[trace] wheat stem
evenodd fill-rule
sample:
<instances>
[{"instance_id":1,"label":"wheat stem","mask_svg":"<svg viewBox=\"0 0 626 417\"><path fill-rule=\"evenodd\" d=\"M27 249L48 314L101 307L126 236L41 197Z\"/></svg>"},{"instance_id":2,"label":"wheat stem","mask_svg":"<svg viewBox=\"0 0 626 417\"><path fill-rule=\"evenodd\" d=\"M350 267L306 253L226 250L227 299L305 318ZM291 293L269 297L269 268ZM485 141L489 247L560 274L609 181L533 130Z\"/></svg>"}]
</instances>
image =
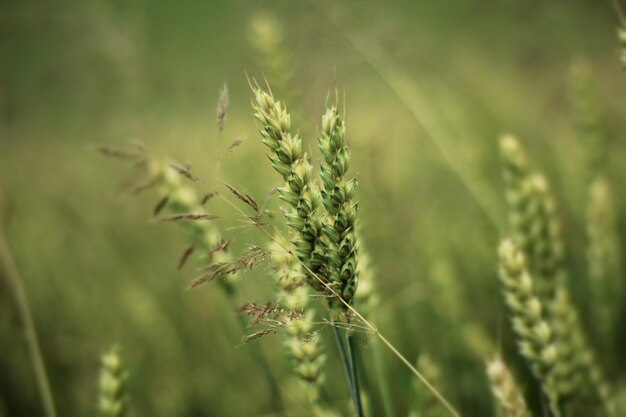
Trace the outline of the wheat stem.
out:
<instances>
[{"instance_id":1,"label":"wheat stem","mask_svg":"<svg viewBox=\"0 0 626 417\"><path fill-rule=\"evenodd\" d=\"M38 389L42 401L45 417L56 417L57 415L54 400L42 353L34 321L26 292L23 283L22 278L18 270L8 244L5 239L1 229L0 230L0 253L1 263L4 265L5 275L13 291L18 311L24 326L25 337L29 355Z\"/></svg>"},{"instance_id":2,"label":"wheat stem","mask_svg":"<svg viewBox=\"0 0 626 417\"><path fill-rule=\"evenodd\" d=\"M357 371L357 364L358 362L357 351L354 338L351 329L346 329L346 338L349 362L350 378L352 382L351 387L352 396L356 411L358 417L363 417L364 415L360 392L360 388Z\"/></svg>"}]
</instances>

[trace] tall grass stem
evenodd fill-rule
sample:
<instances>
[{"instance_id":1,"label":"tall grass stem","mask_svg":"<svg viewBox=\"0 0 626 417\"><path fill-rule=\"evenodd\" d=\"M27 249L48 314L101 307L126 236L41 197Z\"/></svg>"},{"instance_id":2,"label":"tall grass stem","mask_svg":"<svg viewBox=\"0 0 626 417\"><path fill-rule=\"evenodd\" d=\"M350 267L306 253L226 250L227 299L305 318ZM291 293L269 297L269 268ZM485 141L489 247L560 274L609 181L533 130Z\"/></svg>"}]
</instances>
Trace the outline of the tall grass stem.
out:
<instances>
[{"instance_id":1,"label":"tall grass stem","mask_svg":"<svg viewBox=\"0 0 626 417\"><path fill-rule=\"evenodd\" d=\"M15 264L13 256L1 230L0 231L0 260L4 267L6 277L13 290L19 315L23 322L27 347L34 374L46 417L56 417L57 415L52 392L47 373L34 321L22 278Z\"/></svg>"}]
</instances>

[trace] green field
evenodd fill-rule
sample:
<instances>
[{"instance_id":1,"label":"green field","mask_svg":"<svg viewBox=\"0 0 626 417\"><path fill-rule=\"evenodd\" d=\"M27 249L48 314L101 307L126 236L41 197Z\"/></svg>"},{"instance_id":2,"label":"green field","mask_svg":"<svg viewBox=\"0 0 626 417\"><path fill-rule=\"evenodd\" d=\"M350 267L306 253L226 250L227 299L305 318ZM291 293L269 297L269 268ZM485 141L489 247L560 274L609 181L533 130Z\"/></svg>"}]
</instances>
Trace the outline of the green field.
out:
<instances>
[{"instance_id":1,"label":"green field","mask_svg":"<svg viewBox=\"0 0 626 417\"><path fill-rule=\"evenodd\" d=\"M329 319L329 312L359 312L431 383L452 408L465 417L618 417L626 414L626 279L622 263L626 256L626 118L626 75L620 62L619 15L611 1L499 2L327 1L55 1L5 1L0 6L0 242L3 249L0 272L0 417L46 416L30 349L29 327L14 284L22 285L29 303L57 416L357 416ZM322 114L335 103L345 120L349 178L357 177L358 222L354 256L363 270L352 278L373 285L369 299L339 301L329 288L318 289L305 260L291 257L308 291L310 337L302 346L316 345L325 356L319 399L313 399L285 349L293 318L276 311L278 324L263 319L254 325L240 307L283 302L275 278L275 258L226 278L221 272L207 285L187 288L209 265L247 255L251 244L266 252L277 233L286 247L298 234L284 222L288 205L274 189L285 184L268 159L273 151L262 143L253 105L256 82L285 103L313 168L312 178L322 186L318 137L323 134ZM365 416L455 416L361 318L343 318L342 332L353 333ZM505 285L508 254L498 256L500 241L512 237L526 257L534 284L541 292L542 265L558 257L554 283L571 297L568 307L575 319L561 323L548 295L541 313L552 329L548 339L558 347L554 376L543 349L537 363L518 344L528 330L531 344L542 345L528 300ZM517 402L508 415L492 389L484 364L498 355L510 367L529 414ZM541 172L548 184L546 207L517 212L532 179L512 184L509 168L518 151L527 153L529 176ZM119 346L122 386L112 394L125 406L119 414L102 411L102 354ZM215 194L202 208L217 219L158 221L198 208L177 202L175 193ZM551 387L571 359L576 385L572 390ZM219 131L215 112L224 84L229 88L224 130ZM515 135L522 150L501 151L503 135ZM104 158L101 150L126 149L136 159ZM227 184L257 202L259 213L228 189ZM189 244L197 247L182 269L176 267ZM336 249L331 236L322 235L324 254ZM224 238L230 247L206 256ZM324 278L333 265L327 259L318 274ZM559 391L556 410L550 407L552 390ZM515 227L528 218L527 237ZM541 199L543 183L528 197ZM163 171L177 179L163 183ZM268 335L245 341L264 329ZM158 202L166 208L154 217Z\"/></svg>"}]
</instances>

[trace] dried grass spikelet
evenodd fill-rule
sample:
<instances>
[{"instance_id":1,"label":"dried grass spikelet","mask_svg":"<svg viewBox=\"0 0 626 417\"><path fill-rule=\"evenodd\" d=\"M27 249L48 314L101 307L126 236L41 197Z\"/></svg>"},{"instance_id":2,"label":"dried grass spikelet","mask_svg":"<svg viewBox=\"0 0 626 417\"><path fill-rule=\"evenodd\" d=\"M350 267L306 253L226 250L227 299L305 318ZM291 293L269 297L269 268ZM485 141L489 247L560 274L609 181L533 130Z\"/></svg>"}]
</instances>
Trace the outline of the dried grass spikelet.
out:
<instances>
[{"instance_id":1,"label":"dried grass spikelet","mask_svg":"<svg viewBox=\"0 0 626 417\"><path fill-rule=\"evenodd\" d=\"M127 398L126 387L127 374L122 364L120 356L120 348L115 346L102 356L99 385L98 414L102 417L122 417L125 413L128 400Z\"/></svg>"},{"instance_id":2,"label":"dried grass spikelet","mask_svg":"<svg viewBox=\"0 0 626 417\"><path fill-rule=\"evenodd\" d=\"M179 264L180 269L193 253L200 253L204 264L217 264L229 261L231 257L227 251L228 247L223 238L221 232L215 223L209 220L215 217L209 214L204 206L206 196L200 195L190 183L190 175L188 170L182 170L180 166L166 160L151 157L148 161L148 177L157 182L156 191L159 197L159 203L154 211L157 216L165 211L169 212L173 217L189 215L196 216L199 221L184 221L180 222L182 228L187 231L187 238L189 245L181 257ZM225 276L218 280L220 286L228 292L233 292L233 276ZM166 220L172 217L165 217Z\"/></svg>"},{"instance_id":3,"label":"dried grass spikelet","mask_svg":"<svg viewBox=\"0 0 626 417\"><path fill-rule=\"evenodd\" d=\"M322 230L326 238L325 253L329 270L328 275L330 282L334 284L344 301L351 303L357 288L358 267L356 226L358 205L354 199L354 193L357 187L357 178L350 179L346 178L349 165L350 156L345 139L345 124L336 107L331 105L322 117L322 129L318 139L319 148L322 156L320 175L322 186L321 191L322 199L327 215L323 223Z\"/></svg>"},{"instance_id":4,"label":"dried grass spikelet","mask_svg":"<svg viewBox=\"0 0 626 417\"><path fill-rule=\"evenodd\" d=\"M559 355L554 339L554 332L547 319L544 305L536 294L533 280L529 274L524 255L512 240L506 240L501 243L499 250L499 276L506 304L508 308L513 330L516 336L520 352L529 364L534 374L541 384L544 393L547 399L553 416L559 416L559 395L556 383L555 372Z\"/></svg>"},{"instance_id":5,"label":"dried grass spikelet","mask_svg":"<svg viewBox=\"0 0 626 417\"><path fill-rule=\"evenodd\" d=\"M292 241L296 255L305 267L310 285L319 290L325 288L320 282L308 273L312 273L321 278L325 276L322 272L325 263L324 248L321 241L322 235L322 223L317 211L321 203L321 197L318 189L312 179L313 168L306 154L302 150L302 143L299 135L291 133L291 127L290 116L283 104L275 100L271 94L255 86L252 105L255 111L255 116L261 124L262 143L266 145L270 150L269 158L273 167L282 177L285 182L278 190L280 199L288 205L286 213L287 224L292 232Z\"/></svg>"},{"instance_id":6,"label":"dried grass spikelet","mask_svg":"<svg viewBox=\"0 0 626 417\"><path fill-rule=\"evenodd\" d=\"M420 383L414 378L412 381L412 387L415 394L415 400L408 417L443 417L449 414L446 410L432 393L424 388L424 385ZM438 364L426 353L422 353L418 358L416 366L425 379L429 381L433 386L440 387L442 380L441 370Z\"/></svg>"},{"instance_id":7,"label":"dried grass spikelet","mask_svg":"<svg viewBox=\"0 0 626 417\"><path fill-rule=\"evenodd\" d=\"M492 391L498 402L498 407L501 411L498 415L505 417L532 417L529 411L525 400L517 384L513 375L501 357L497 356L487 362L487 372L490 382Z\"/></svg>"},{"instance_id":8,"label":"dried grass spikelet","mask_svg":"<svg viewBox=\"0 0 626 417\"><path fill-rule=\"evenodd\" d=\"M323 368L325 359L320 342L314 332L313 323L315 319L315 312L311 305L312 298L310 286L306 284L306 279L299 262L277 244L273 243L271 248L272 256L273 275L278 288L278 299L281 305L288 311L293 311L301 313L291 318L287 323L284 344L293 363L295 371L303 384L312 407L313 414L317 417L328 415L320 402L320 387L324 380Z\"/></svg>"}]
</instances>

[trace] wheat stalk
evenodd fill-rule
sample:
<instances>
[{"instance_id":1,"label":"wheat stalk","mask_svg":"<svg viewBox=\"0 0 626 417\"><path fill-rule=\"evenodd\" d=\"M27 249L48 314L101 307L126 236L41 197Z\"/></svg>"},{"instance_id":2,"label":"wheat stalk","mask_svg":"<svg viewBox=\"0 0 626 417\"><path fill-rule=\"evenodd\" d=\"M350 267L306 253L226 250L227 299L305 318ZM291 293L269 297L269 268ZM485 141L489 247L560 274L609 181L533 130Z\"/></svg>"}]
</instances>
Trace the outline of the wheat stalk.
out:
<instances>
[{"instance_id":1,"label":"wheat stalk","mask_svg":"<svg viewBox=\"0 0 626 417\"><path fill-rule=\"evenodd\" d=\"M22 277L15 263L12 253L8 244L5 240L3 231L0 227L0 262L4 270L4 275L8 281L15 298L18 314L23 323L24 329L24 335L29 357L33 370L38 391L41 398L45 417L56 417L57 415L54 398L44 360L38 335L28 297L24 286Z\"/></svg>"}]
</instances>

